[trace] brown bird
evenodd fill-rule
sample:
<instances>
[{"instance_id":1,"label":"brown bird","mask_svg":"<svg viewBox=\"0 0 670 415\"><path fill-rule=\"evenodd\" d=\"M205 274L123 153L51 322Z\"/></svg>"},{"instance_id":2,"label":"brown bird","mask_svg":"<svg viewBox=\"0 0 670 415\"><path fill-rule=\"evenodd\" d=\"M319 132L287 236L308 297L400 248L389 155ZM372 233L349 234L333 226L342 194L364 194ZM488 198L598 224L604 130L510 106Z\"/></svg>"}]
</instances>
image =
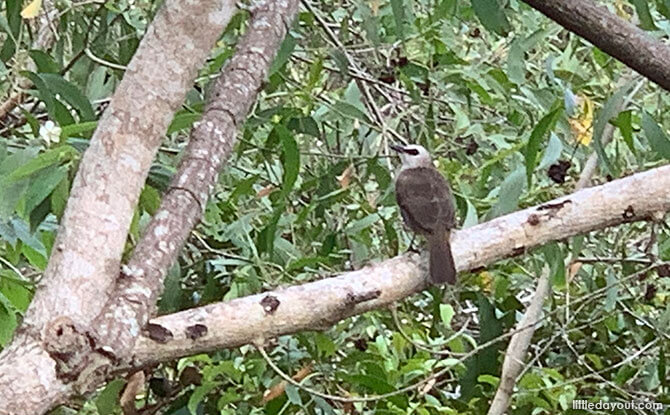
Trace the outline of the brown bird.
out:
<instances>
[{"instance_id":1,"label":"brown bird","mask_svg":"<svg viewBox=\"0 0 670 415\"><path fill-rule=\"evenodd\" d=\"M456 271L450 245L450 232L455 226L455 213L452 193L447 181L432 164L431 156L424 147L417 145L400 146L392 145L392 149L399 153L402 163L395 182L396 199L405 223L413 232L424 235L428 243L430 263L429 267L430 275L429 281L433 284L442 284L447 282L453 285L456 281Z\"/></svg>"}]
</instances>

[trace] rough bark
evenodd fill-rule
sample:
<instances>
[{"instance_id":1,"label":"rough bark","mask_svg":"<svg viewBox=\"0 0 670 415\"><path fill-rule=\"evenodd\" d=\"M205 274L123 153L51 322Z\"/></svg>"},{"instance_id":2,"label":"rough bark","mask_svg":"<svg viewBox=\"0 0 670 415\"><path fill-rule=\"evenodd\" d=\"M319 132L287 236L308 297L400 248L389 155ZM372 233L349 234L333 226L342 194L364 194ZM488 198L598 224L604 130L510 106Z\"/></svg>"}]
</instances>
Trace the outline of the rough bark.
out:
<instances>
[{"instance_id":1,"label":"rough bark","mask_svg":"<svg viewBox=\"0 0 670 415\"><path fill-rule=\"evenodd\" d=\"M235 9L234 0L191 2L167 0L148 29L110 105L103 116L80 165L46 272L14 341L0 355L0 413L25 414L42 413L78 390L69 382L92 363L80 354L74 353L71 359L58 358L66 350L86 350L81 340L89 334L88 327L109 299L119 272L119 263L136 203L153 158L175 110L181 103L197 72Z\"/></svg>"},{"instance_id":2,"label":"rough bark","mask_svg":"<svg viewBox=\"0 0 670 415\"><path fill-rule=\"evenodd\" d=\"M130 355L137 337L139 327L143 327L152 314L157 299L162 289L163 278L195 224L199 221L209 195L217 182L219 170L230 155L236 140L237 126L242 124L268 73L275 55L298 9L298 0L279 1L264 0L259 2L251 9L252 17L249 29L240 42L234 55L224 68L209 92L210 101L206 105L203 117L194 128L178 170L158 210L139 241L129 262L125 265L114 297L92 326L100 343L113 348L114 355L122 357Z\"/></svg>"},{"instance_id":3,"label":"rough bark","mask_svg":"<svg viewBox=\"0 0 670 415\"><path fill-rule=\"evenodd\" d=\"M645 31L609 12L604 6L600 6L594 0L522 0L527 4L539 11L562 26L587 40L599 48L657 84L664 89L670 91L670 68L667 64L670 60L670 47L659 40L648 35Z\"/></svg>"},{"instance_id":4,"label":"rough bark","mask_svg":"<svg viewBox=\"0 0 670 415\"><path fill-rule=\"evenodd\" d=\"M425 259L415 254L408 254L371 265L360 270L310 283L205 306L153 319L151 323L161 327L171 334L171 339L163 344L144 336L138 341L135 350L134 364L141 366L192 354L251 343L262 343L265 339L306 330L321 330L341 319L392 304L424 288L426 275ZM464 230L454 232L451 244L457 270L464 271L483 267L503 258L522 254L528 249L579 234L627 222L652 218L656 220L670 210L670 166L664 166L598 186L583 190L538 206L525 209Z\"/></svg>"}]
</instances>

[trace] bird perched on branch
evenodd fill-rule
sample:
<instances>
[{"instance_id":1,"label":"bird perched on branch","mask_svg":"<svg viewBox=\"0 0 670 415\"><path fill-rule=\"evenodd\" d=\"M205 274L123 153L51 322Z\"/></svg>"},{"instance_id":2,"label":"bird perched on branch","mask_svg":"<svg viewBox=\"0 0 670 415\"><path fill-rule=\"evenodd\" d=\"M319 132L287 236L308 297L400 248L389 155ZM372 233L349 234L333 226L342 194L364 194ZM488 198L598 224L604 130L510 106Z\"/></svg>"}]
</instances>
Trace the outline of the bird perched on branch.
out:
<instances>
[{"instance_id":1,"label":"bird perched on branch","mask_svg":"<svg viewBox=\"0 0 670 415\"><path fill-rule=\"evenodd\" d=\"M413 232L424 235L428 243L430 264L429 269L430 276L429 281L433 284L442 284L447 282L453 285L456 281L456 271L450 245L450 232L455 226L455 213L452 193L448 182L433 165L430 155L425 148L419 145L409 145L405 146L391 145L392 149L399 153L402 164L396 176L395 185L396 199L405 223Z\"/></svg>"}]
</instances>

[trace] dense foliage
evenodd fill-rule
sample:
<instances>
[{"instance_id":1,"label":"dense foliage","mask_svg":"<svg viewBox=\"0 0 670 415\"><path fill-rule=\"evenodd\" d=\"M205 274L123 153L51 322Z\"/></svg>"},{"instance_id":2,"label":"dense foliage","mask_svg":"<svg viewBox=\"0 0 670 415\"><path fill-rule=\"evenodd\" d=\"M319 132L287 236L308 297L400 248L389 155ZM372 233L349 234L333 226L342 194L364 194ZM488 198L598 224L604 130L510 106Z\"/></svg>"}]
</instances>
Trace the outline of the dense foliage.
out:
<instances>
[{"instance_id":1,"label":"dense foliage","mask_svg":"<svg viewBox=\"0 0 670 415\"><path fill-rule=\"evenodd\" d=\"M572 192L586 160L595 150L599 155L599 183L662 164L670 157L670 142L664 133L669 96L595 48L515 0L500 8L495 0L338 1L306 3L277 56L264 91L239 135L239 142L197 228L167 278L159 310L166 313L326 277L403 253L412 238L401 225L393 193L394 160L387 145L401 141L423 144L434 153L437 167L452 183L462 228ZM341 402L311 394L284 383L255 349L250 346L186 358L153 369L149 391L138 406L160 403L164 413L324 413L484 413L496 389L508 336L465 357L473 348L510 331L520 318L541 272L551 273L552 290L509 413L555 413L569 410L572 399L670 401L665 354L670 352L669 266L654 268L657 262L670 260L670 231L665 223L639 223L610 228L542 247L476 272L461 275L458 288L446 293L432 288L397 305L396 314L384 309L341 321L329 330L281 337L269 349L272 360L307 387L346 398L389 394L366 402ZM62 2L55 44L47 50L31 49L36 32L32 22L21 18L22 2L5 0L0 21L3 43L0 53L3 101L18 95L19 107L3 117L0 141L0 346L8 342L28 305L47 260L79 160L157 5L150 1ZM127 244L128 254L157 206L207 96L208 84L231 56L250 15L241 10L229 24L167 133L140 199ZM668 3L615 1L607 5L625 19L636 19L653 35L669 35ZM125 381L116 380L79 408L60 409L105 414L120 412L117 395ZM612 144L604 145L601 138L609 120L615 128ZM402 393L392 393L439 372L438 376ZM263 399L269 389L276 397Z\"/></svg>"}]
</instances>

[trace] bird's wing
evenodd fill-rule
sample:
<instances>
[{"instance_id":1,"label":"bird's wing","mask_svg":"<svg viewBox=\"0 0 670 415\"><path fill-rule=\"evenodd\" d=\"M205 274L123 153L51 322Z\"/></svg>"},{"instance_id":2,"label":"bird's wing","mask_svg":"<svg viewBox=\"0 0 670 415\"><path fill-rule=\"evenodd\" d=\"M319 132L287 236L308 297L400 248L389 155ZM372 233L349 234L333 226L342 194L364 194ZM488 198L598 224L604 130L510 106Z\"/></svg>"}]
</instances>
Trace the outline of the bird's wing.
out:
<instances>
[{"instance_id":1,"label":"bird's wing","mask_svg":"<svg viewBox=\"0 0 670 415\"><path fill-rule=\"evenodd\" d=\"M437 170L433 168L420 167L401 171L396 180L396 198L404 220L412 230L424 233L430 233L440 225L445 229L450 229L454 227L455 223L454 211L451 191L447 182Z\"/></svg>"}]
</instances>

